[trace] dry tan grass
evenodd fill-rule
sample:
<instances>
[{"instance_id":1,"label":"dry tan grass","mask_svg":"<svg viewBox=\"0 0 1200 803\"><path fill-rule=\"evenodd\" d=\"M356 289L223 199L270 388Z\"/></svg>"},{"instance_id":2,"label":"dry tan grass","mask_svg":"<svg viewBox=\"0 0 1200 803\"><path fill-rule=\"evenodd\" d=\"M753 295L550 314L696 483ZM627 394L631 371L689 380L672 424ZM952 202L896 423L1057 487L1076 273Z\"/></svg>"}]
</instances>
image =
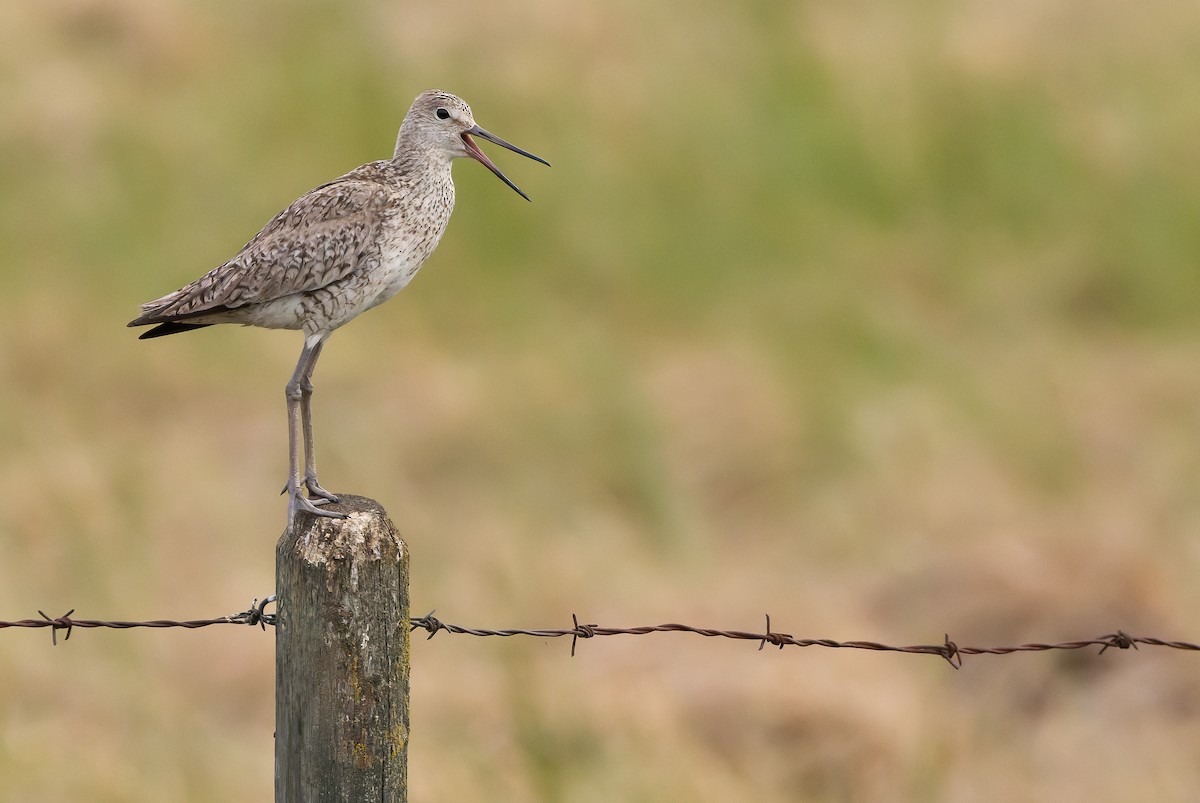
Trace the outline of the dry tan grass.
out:
<instances>
[{"instance_id":1,"label":"dry tan grass","mask_svg":"<svg viewBox=\"0 0 1200 803\"><path fill-rule=\"evenodd\" d=\"M461 205L438 255L405 295L334 337L317 378L317 432L325 484L380 499L412 547L414 607L466 625L552 627L580 618L619 626L674 621L741 629L772 625L799 636L981 645L1097 636L1114 629L1195 641L1200 518L1200 342L1195 317L1200 105L1192 80L1200 13L1186 4L832 4L789 7L614 3L583 9L553 4L218 6L94 0L0 6L0 332L0 488L0 618L64 612L115 618L218 616L271 591L285 453L282 388L300 345L291 334L228 330L141 344L123 326L138 303L210 268L288 199L355 163L385 154L410 96L432 84L463 93L486 126L555 162L554 170L513 174L536 200L528 207L468 164L457 168ZM572 660L566 644L442 636L413 644L412 800L541 800L1187 800L1195 795L1199 692L1191 654L1151 650L974 658L958 673L931 657L766 649L681 635L590 640ZM264 800L272 794L273 646L268 634L230 630L79 633L52 651L40 631L0 634L0 800Z\"/></svg>"}]
</instances>

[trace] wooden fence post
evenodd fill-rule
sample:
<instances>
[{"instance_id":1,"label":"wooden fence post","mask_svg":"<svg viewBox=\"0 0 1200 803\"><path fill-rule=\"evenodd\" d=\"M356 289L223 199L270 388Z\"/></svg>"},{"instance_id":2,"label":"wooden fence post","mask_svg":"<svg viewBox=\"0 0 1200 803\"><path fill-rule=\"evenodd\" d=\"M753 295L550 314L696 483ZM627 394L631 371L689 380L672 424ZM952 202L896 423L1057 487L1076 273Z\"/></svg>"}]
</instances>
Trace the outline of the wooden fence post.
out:
<instances>
[{"instance_id":1,"label":"wooden fence post","mask_svg":"<svg viewBox=\"0 0 1200 803\"><path fill-rule=\"evenodd\" d=\"M372 499L343 495L335 509L352 515L344 520L298 513L294 526L284 533L277 546L277 565L275 802L304 803L311 801L405 801L407 789L407 749L409 734L409 551L382 507Z\"/></svg>"}]
</instances>

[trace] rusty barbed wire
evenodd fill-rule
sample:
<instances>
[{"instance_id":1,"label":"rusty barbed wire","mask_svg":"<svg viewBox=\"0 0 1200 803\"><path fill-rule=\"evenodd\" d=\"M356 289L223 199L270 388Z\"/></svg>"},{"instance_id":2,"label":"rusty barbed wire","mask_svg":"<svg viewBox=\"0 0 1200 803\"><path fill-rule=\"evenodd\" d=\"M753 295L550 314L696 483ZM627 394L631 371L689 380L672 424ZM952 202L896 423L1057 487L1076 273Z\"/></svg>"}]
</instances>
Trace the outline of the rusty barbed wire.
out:
<instances>
[{"instance_id":1,"label":"rusty barbed wire","mask_svg":"<svg viewBox=\"0 0 1200 803\"><path fill-rule=\"evenodd\" d=\"M57 631L66 630L64 641L68 640L74 628L92 629L97 628L126 629L141 628L178 628L195 629L221 624L261 626L264 631L268 624L275 626L277 615L265 613L266 606L276 601L276 595L270 595L260 600L255 598L247 610L234 614L211 619L181 621L164 619L144 621L112 621L72 619L75 608L58 617L51 617L41 610L37 611L42 619L28 619L13 621L0 621L0 629L11 628L51 628L52 644L57 646Z\"/></svg>"},{"instance_id":2,"label":"rusty barbed wire","mask_svg":"<svg viewBox=\"0 0 1200 803\"><path fill-rule=\"evenodd\" d=\"M571 656L575 655L579 640L607 636L625 636L672 632L689 633L706 637L757 642L759 651L770 645L782 649L786 647L818 647L939 656L956 669L961 668L964 655L1004 655L1023 652L1068 651L1099 647L1098 655L1110 649L1138 649L1139 645L1200 652L1200 644L1141 636L1132 636L1121 630L1089 639L1050 643L1029 643L1013 646L983 647L960 646L946 634L941 643L898 646L869 641L839 641L831 639L797 638L791 634L772 631L770 615L765 615L765 631L759 632L708 628L676 623L624 628L581 622L572 614L572 627L557 629L497 629L475 628L441 622L432 611L425 616L409 618L410 630L426 630L429 639L441 632L479 637L496 637L571 638ZM59 617L51 617L39 610L41 618L0 622L0 628L51 628L52 643L57 645L57 632L65 630L64 642L76 628L94 629L171 628L195 629L224 624L257 626L264 630L277 624L279 615L265 612L265 608L278 600L275 595L253 600L248 610L212 619L190 620L109 621L72 618L74 609Z\"/></svg>"},{"instance_id":3,"label":"rusty barbed wire","mask_svg":"<svg viewBox=\"0 0 1200 803\"><path fill-rule=\"evenodd\" d=\"M412 629L425 629L431 638L441 631L482 637L493 636L501 637L522 636L546 638L571 637L571 656L575 655L578 640L601 636L638 635L666 632L685 632L703 636L759 642L759 651L769 644L781 649L785 646L864 650L940 656L956 669L961 668L964 655L1001 655L1022 652L1038 652L1056 650L1075 650L1098 646L1100 655L1110 648L1137 649L1139 645L1156 646L1188 651L1200 651L1200 644L1129 635L1121 630L1091 639L1052 643L1029 643L1015 646L985 647L958 646L946 633L941 644L897 646L868 641L838 641L830 639L797 638L790 634L772 631L770 617L766 615L766 632L729 631L675 623L627 628L606 627L595 624L579 624L576 614L572 614L572 628L535 630L515 629L492 630L466 627L443 623L430 612L427 616L410 619Z\"/></svg>"}]
</instances>

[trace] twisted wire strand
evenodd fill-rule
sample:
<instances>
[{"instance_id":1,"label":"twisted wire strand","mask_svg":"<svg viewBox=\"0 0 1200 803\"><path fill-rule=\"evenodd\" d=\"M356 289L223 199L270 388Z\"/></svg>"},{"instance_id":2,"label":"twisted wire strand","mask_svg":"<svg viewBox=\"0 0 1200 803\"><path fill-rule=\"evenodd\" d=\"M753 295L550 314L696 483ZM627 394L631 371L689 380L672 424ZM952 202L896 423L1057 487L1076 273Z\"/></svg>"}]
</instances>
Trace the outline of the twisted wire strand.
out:
<instances>
[{"instance_id":1,"label":"twisted wire strand","mask_svg":"<svg viewBox=\"0 0 1200 803\"><path fill-rule=\"evenodd\" d=\"M772 630L770 616L766 615L764 632L725 630L676 623L631 627L615 627L581 622L573 613L571 627L556 629L494 629L470 627L443 622L431 613L409 619L410 630L425 630L429 639L441 632L478 637L571 638L571 656L576 653L579 640L610 636L639 636L670 632L689 633L705 637L757 642L759 651L769 645L782 649L786 647L818 647L939 656L956 669L961 668L965 655L994 655L1061 650L1076 650L1098 647L1101 655L1110 648L1125 650L1146 646L1198 652L1200 645L1190 642L1131 635L1121 630L1094 638L1052 643L1029 643L1011 646L977 647L959 645L946 634L941 643L898 646L870 641L840 641L822 638L802 638ZM278 614L265 612L266 607L278 601L275 594L254 600L245 611L210 619L181 620L111 621L73 618L74 609L54 618L39 610L40 618L0 622L0 628L50 628L54 645L60 631L65 631L65 642L76 628L89 629L177 628L194 629L218 625L258 626L263 630L278 623Z\"/></svg>"}]
</instances>

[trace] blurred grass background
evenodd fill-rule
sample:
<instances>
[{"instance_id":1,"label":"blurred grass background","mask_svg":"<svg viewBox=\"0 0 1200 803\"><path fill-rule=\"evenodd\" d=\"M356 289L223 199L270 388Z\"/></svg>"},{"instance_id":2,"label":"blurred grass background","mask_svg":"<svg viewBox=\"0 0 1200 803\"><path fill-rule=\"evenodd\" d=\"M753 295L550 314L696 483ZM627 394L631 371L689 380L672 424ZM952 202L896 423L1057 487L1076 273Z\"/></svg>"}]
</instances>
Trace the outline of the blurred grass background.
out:
<instances>
[{"instance_id":1,"label":"blurred grass background","mask_svg":"<svg viewBox=\"0 0 1200 803\"><path fill-rule=\"evenodd\" d=\"M1115 630L1196 641L1200 542L1200 269L1200 6L1177 2L682 3L166 3L155 0L58 0L0 5L0 449L0 619L66 612L97 618L193 618L231 613L273 589L273 547L283 525L286 436L282 391L301 345L296 333L219 329L143 344L124 326L138 306L220 264L292 198L362 162L388 156L406 106L425 87L461 93L484 126L553 162L550 170L500 152L496 159L536 201L527 205L476 164L457 164L458 209L442 245L407 293L334 336L317 375L316 422L324 485L383 502L412 547L414 611L477 626L564 627L569 621L758 628L769 610L775 629L801 636L982 645L1088 637ZM1189 800L1200 780L1200 681L1191 655L1167 651L977 658L955 673L934 658L770 650L677 636L581 643L495 642L448 636L413 643L412 801ZM44 630L0 635L0 799L16 801L269 800L272 791L273 641L267 633L229 630L81 633L52 650Z\"/></svg>"}]
</instances>

